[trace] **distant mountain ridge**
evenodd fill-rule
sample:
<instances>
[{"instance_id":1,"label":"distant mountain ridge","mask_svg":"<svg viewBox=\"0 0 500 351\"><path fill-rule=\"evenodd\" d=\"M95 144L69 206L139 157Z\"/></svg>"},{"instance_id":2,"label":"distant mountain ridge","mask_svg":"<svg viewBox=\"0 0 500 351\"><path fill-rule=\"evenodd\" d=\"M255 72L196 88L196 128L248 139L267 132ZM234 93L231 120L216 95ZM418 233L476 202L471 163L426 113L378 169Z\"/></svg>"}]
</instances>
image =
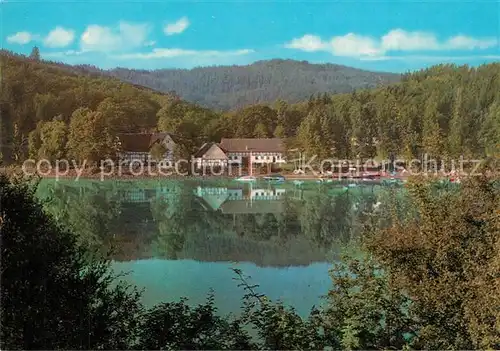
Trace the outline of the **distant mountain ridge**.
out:
<instances>
[{"instance_id":1,"label":"distant mountain ridge","mask_svg":"<svg viewBox=\"0 0 500 351\"><path fill-rule=\"evenodd\" d=\"M314 64L304 61L274 59L265 61L259 61L245 66L222 66L202 67L190 69L160 69L151 71L121 68L102 70L89 66L75 66L87 71L92 71L113 76L127 82L163 92L175 92L182 99L207 107L222 110L228 110L258 103L269 103L281 99L289 103L294 103L308 98L319 93L347 93L358 89L373 88L397 82L402 78L400 74L367 71L337 64Z\"/></svg>"}]
</instances>

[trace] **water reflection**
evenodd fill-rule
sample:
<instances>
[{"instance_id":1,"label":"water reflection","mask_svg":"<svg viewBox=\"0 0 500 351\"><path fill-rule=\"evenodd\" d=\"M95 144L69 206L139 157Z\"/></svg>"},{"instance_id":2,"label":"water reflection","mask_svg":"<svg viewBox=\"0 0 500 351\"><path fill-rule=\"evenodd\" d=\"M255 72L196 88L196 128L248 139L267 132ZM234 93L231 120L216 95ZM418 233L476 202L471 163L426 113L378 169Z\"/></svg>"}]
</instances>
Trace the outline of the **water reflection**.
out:
<instances>
[{"instance_id":1,"label":"water reflection","mask_svg":"<svg viewBox=\"0 0 500 351\"><path fill-rule=\"evenodd\" d=\"M71 182L44 181L39 187L37 194L60 222L73 228L79 235L81 241L91 246L103 248L115 247L114 259L121 261L149 258L188 259L204 261L249 261L261 266L269 265L286 266L326 261L328 253L334 252L339 243L347 243L356 233L359 225L367 215L373 211L377 202L377 187L373 185L347 189L341 186L322 186L314 184L309 188L298 188L292 184L286 184L274 186L269 184L217 184L175 181L161 182L157 181L141 182L93 182L89 181Z\"/></svg>"},{"instance_id":2,"label":"water reflection","mask_svg":"<svg viewBox=\"0 0 500 351\"><path fill-rule=\"evenodd\" d=\"M150 304L169 298L188 296L196 301L204 297L210 287L224 295L222 310L230 311L239 299L238 288L231 278L229 267L237 262L245 268L271 297L280 298L295 304L301 299L305 312L329 286L328 263L334 260L342 246L358 234L361 223L377 207L379 188L374 185L349 188L336 184L325 185L313 183L299 187L291 183L278 184L239 184L231 182L159 181L75 181L60 182L44 180L39 187L36 195L45 202L45 207L62 223L71 227L85 244L106 251L114 247L113 255L116 269L133 271L129 277L133 283L146 288L145 297Z\"/></svg>"}]
</instances>

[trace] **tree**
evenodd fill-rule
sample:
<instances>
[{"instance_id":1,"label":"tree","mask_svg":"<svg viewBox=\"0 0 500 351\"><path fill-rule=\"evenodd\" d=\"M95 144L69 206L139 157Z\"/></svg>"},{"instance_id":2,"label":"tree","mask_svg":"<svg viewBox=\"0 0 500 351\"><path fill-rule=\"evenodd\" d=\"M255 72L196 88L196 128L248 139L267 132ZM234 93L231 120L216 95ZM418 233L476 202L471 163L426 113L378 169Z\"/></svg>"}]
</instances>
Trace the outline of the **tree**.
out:
<instances>
[{"instance_id":1,"label":"tree","mask_svg":"<svg viewBox=\"0 0 500 351\"><path fill-rule=\"evenodd\" d=\"M38 61L40 60L40 52L38 47L36 46L35 45L32 49L31 54L30 52L29 58L33 60Z\"/></svg>"},{"instance_id":2,"label":"tree","mask_svg":"<svg viewBox=\"0 0 500 351\"><path fill-rule=\"evenodd\" d=\"M39 154L39 151L42 145L41 136L41 130L42 124L40 121L37 125L36 129L35 129L29 133L28 140L28 149L29 157L33 159L37 158Z\"/></svg>"},{"instance_id":3,"label":"tree","mask_svg":"<svg viewBox=\"0 0 500 351\"><path fill-rule=\"evenodd\" d=\"M76 245L75 236L56 223L53 218L45 214L41 205L33 200L33 191L26 185L11 184L5 176L0 176L1 226L2 237L1 304L1 349L129 349L134 341L135 330L141 310L138 293L121 283L111 288L111 283L114 279L109 270L106 262L101 260L89 261L88 252Z\"/></svg>"},{"instance_id":4,"label":"tree","mask_svg":"<svg viewBox=\"0 0 500 351\"><path fill-rule=\"evenodd\" d=\"M106 127L104 119L101 113L93 111L87 108L80 108L72 114L69 130L68 143L68 154L81 162L85 162L89 165L95 165L101 160L111 157L115 157L117 150L116 142Z\"/></svg>"},{"instance_id":5,"label":"tree","mask_svg":"<svg viewBox=\"0 0 500 351\"><path fill-rule=\"evenodd\" d=\"M273 134L275 138L285 138L285 132L284 127L280 124L278 124L275 129L273 133Z\"/></svg>"},{"instance_id":6,"label":"tree","mask_svg":"<svg viewBox=\"0 0 500 351\"><path fill-rule=\"evenodd\" d=\"M367 247L381 265L382 272L387 272L390 284L410 299L407 309L415 334L410 347L420 349L484 349L497 348L500 343L500 335L498 331L498 307L500 303L500 286L497 280L500 258L499 246L500 242L500 193L493 183L483 177L474 177L465 181L459 191L436 189L432 183L416 180L408 189L414 210L401 219L392 215L392 223L371 235Z\"/></svg>"},{"instance_id":7,"label":"tree","mask_svg":"<svg viewBox=\"0 0 500 351\"><path fill-rule=\"evenodd\" d=\"M148 311L141 326L139 349L162 350L168 349L183 350L244 350L255 349L255 345L251 341L249 334L243 330L240 320L231 321L217 315L213 295L210 295L206 303L191 309L184 298L179 302L161 304Z\"/></svg>"},{"instance_id":8,"label":"tree","mask_svg":"<svg viewBox=\"0 0 500 351\"><path fill-rule=\"evenodd\" d=\"M62 118L55 117L52 121L42 122L40 128L40 139L41 143L39 151L39 155L52 161L62 159L65 155L68 130L66 123L60 119ZM31 137L36 138L36 135Z\"/></svg>"},{"instance_id":9,"label":"tree","mask_svg":"<svg viewBox=\"0 0 500 351\"><path fill-rule=\"evenodd\" d=\"M263 123L258 123L255 128L254 135L255 138L267 138L268 136L268 131L266 127Z\"/></svg>"},{"instance_id":10,"label":"tree","mask_svg":"<svg viewBox=\"0 0 500 351\"><path fill-rule=\"evenodd\" d=\"M132 132L133 129L129 120L132 116L127 116L127 114L123 107L114 99L108 97L99 104L97 108L97 112L101 113L105 124L108 129L111 133L124 132Z\"/></svg>"},{"instance_id":11,"label":"tree","mask_svg":"<svg viewBox=\"0 0 500 351\"><path fill-rule=\"evenodd\" d=\"M484 146L486 154L493 155L500 150L500 101L495 101L490 107L487 113L485 122L481 131L482 138L482 142Z\"/></svg>"}]
</instances>

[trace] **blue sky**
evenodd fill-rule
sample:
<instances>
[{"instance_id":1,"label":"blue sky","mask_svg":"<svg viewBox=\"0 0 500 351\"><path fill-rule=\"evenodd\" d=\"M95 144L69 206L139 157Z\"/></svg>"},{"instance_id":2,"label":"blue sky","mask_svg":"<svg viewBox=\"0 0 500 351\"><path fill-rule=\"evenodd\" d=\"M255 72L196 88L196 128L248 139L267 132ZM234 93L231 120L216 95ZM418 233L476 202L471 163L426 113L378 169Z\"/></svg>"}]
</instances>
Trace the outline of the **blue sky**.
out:
<instances>
[{"instance_id":1,"label":"blue sky","mask_svg":"<svg viewBox=\"0 0 500 351\"><path fill-rule=\"evenodd\" d=\"M196 1L31 1L0 0L2 47L13 51L28 54L35 44L39 47L43 58L75 64L92 64L103 68L124 67L149 69L178 67L183 68L210 65L246 64L259 60L277 58L288 58L320 63L330 62L368 69L398 72L422 68L442 62L474 65L500 60L500 2L496 1L350 1Z\"/></svg>"}]
</instances>

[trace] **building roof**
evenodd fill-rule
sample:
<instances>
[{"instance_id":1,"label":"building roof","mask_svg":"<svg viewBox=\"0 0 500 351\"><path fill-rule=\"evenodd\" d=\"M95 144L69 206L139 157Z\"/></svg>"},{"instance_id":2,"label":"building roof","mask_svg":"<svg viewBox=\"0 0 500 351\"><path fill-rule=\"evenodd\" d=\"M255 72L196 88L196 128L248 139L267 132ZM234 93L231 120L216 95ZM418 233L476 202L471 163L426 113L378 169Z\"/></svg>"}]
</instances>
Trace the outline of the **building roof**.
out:
<instances>
[{"instance_id":1,"label":"building roof","mask_svg":"<svg viewBox=\"0 0 500 351\"><path fill-rule=\"evenodd\" d=\"M135 152L149 152L151 139L151 133L128 133L126 134L119 134L118 137L120 141L122 151Z\"/></svg>"},{"instance_id":2,"label":"building roof","mask_svg":"<svg viewBox=\"0 0 500 351\"><path fill-rule=\"evenodd\" d=\"M283 140L280 138L222 138L219 146L227 152L272 152L281 153L285 151Z\"/></svg>"},{"instance_id":3,"label":"building roof","mask_svg":"<svg viewBox=\"0 0 500 351\"><path fill-rule=\"evenodd\" d=\"M164 133L123 133L118 135L119 140L121 144L122 151L131 152L149 152L153 144L164 139L168 134L176 144L178 142L179 138L169 133L162 132Z\"/></svg>"},{"instance_id":4,"label":"building roof","mask_svg":"<svg viewBox=\"0 0 500 351\"><path fill-rule=\"evenodd\" d=\"M227 155L225 155L225 150L220 147L217 143L211 142L207 142L209 143L204 143L193 156L193 157L197 158L201 158L209 151L211 147L215 145L216 146L224 153L224 159L227 159ZM210 157L209 157L205 157L203 158L210 159ZM216 158L219 159L221 158Z\"/></svg>"},{"instance_id":5,"label":"building roof","mask_svg":"<svg viewBox=\"0 0 500 351\"><path fill-rule=\"evenodd\" d=\"M224 194L205 194L200 198L200 202L205 209L208 210L212 210L216 211L220 208L223 203L225 203L228 198L228 194L226 193L222 193Z\"/></svg>"}]
</instances>

